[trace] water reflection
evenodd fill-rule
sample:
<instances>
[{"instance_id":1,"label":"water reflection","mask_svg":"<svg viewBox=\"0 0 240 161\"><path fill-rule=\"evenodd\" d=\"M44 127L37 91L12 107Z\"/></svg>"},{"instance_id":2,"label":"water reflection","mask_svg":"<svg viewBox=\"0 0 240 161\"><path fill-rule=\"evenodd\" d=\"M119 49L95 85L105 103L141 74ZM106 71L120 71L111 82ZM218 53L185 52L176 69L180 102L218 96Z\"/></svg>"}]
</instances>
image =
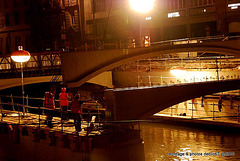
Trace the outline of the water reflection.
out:
<instances>
[{"instance_id":1,"label":"water reflection","mask_svg":"<svg viewBox=\"0 0 240 161\"><path fill-rule=\"evenodd\" d=\"M240 136L236 134L219 132L217 131L212 131L201 129L190 128L181 126L173 125L169 125L154 123L145 123L140 125L142 130L141 134L144 141L145 157L146 161L177 160L181 161L194 160L210 160L214 161L225 160L240 160ZM220 156L222 155L228 155L226 156Z\"/></svg>"}]
</instances>

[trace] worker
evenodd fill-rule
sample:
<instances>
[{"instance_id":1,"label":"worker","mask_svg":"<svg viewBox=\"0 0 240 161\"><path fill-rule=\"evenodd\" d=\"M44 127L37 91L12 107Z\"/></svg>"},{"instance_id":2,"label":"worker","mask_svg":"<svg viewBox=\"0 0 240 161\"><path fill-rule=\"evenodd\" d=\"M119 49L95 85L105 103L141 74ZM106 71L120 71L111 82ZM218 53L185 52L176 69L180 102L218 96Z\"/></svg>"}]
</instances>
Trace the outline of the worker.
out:
<instances>
[{"instance_id":1,"label":"worker","mask_svg":"<svg viewBox=\"0 0 240 161\"><path fill-rule=\"evenodd\" d=\"M64 87L62 88L61 89L61 93L59 95L60 104L61 114L61 121L64 122L68 121L67 112L69 103L68 100L68 93L66 93L66 88Z\"/></svg>"},{"instance_id":2,"label":"worker","mask_svg":"<svg viewBox=\"0 0 240 161\"><path fill-rule=\"evenodd\" d=\"M50 92L45 92L44 107L50 110L45 110L46 117L45 124L49 126L47 127L53 127L52 121L53 117L53 111L55 108L54 97L52 93Z\"/></svg>"},{"instance_id":3,"label":"worker","mask_svg":"<svg viewBox=\"0 0 240 161\"><path fill-rule=\"evenodd\" d=\"M80 94L77 94L73 97L71 105L71 110L72 116L74 120L74 123L76 132L80 132L81 130L81 118L82 110L81 106L83 103L83 101L81 101Z\"/></svg>"}]
</instances>

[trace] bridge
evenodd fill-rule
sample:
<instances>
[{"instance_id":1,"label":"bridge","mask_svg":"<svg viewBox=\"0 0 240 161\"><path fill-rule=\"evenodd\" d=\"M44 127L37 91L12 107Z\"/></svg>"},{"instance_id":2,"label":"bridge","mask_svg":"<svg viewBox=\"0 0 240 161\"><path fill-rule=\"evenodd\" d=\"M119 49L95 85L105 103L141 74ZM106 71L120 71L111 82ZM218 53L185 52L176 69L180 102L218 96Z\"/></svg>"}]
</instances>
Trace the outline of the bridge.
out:
<instances>
[{"instance_id":1,"label":"bridge","mask_svg":"<svg viewBox=\"0 0 240 161\"><path fill-rule=\"evenodd\" d=\"M24 74L24 84L30 84L48 82L57 82L62 81L61 62L61 56L62 52L45 52L41 53L31 53L31 57L29 61L26 63L25 62L23 68ZM0 76L1 74L0 80L1 78L0 85L0 90L3 89L18 86L22 85L21 84L21 68L20 63L16 63L12 61L11 56L7 55L5 56L0 57Z\"/></svg>"},{"instance_id":2,"label":"bridge","mask_svg":"<svg viewBox=\"0 0 240 161\"><path fill-rule=\"evenodd\" d=\"M64 82L69 88L78 87L90 79L106 71L111 70L115 67L140 59L152 57L157 56L164 54L176 53L187 52L202 52L217 53L229 55L233 55L239 58L240 48L240 40L239 35L235 37L231 37L223 38L225 37L209 38L183 39L177 40L166 41L155 43L149 47L143 48L127 49L105 50L96 51L76 52L71 52L62 54L63 74L63 78Z\"/></svg>"},{"instance_id":3,"label":"bridge","mask_svg":"<svg viewBox=\"0 0 240 161\"><path fill-rule=\"evenodd\" d=\"M52 52L48 51L50 52L35 53L31 53L31 57L29 61L23 64L24 82L24 84L31 84L49 82L62 82L62 56L64 52ZM1 78L0 85L0 90L17 86L21 86L21 68L20 63L16 63L11 59L10 55L8 55L0 57L0 80ZM97 84L109 87L112 87L112 84L110 82L104 83L103 81L99 81L98 77L95 78L90 80L87 82ZM105 77L110 75L110 73L103 73L102 75Z\"/></svg>"},{"instance_id":4,"label":"bridge","mask_svg":"<svg viewBox=\"0 0 240 161\"><path fill-rule=\"evenodd\" d=\"M112 86L111 82L112 78L110 70L121 65L134 61L145 58L157 56L164 54L186 52L201 52L220 53L228 55L233 55L237 57L239 56L240 48L240 36L235 36L233 37L216 37L200 38L188 39L190 38L176 40L156 42L149 47L141 48L106 50L92 51L70 52L54 52L32 53L30 61L24 64L24 77L27 78L25 82L26 84L56 81L64 81L68 88L78 87L87 82L103 85L111 88ZM12 87L20 85L18 79L9 79L12 78L20 78L21 76L20 64L12 61L9 55L0 57L0 70L1 80L0 89Z\"/></svg>"},{"instance_id":5,"label":"bridge","mask_svg":"<svg viewBox=\"0 0 240 161\"><path fill-rule=\"evenodd\" d=\"M110 112L112 116L112 120L120 121L121 120L127 120L144 119L149 117L156 113L176 104L183 102L187 100L215 93L233 90L240 89L240 79L234 79L232 80L228 80L214 81L194 83L182 84L175 85L169 86L165 86L137 88L128 88L109 90L106 93L105 99L106 101L107 107Z\"/></svg>"}]
</instances>

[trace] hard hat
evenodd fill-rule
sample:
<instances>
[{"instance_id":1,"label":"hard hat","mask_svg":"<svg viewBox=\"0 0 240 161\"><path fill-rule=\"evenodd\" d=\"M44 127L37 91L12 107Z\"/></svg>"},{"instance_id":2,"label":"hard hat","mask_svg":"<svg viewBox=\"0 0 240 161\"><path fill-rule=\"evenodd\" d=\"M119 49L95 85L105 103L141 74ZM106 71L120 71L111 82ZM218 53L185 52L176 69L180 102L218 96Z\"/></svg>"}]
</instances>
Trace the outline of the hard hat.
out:
<instances>
[{"instance_id":1,"label":"hard hat","mask_svg":"<svg viewBox=\"0 0 240 161\"><path fill-rule=\"evenodd\" d=\"M62 93L65 93L66 92L66 88L64 87L61 88Z\"/></svg>"}]
</instances>

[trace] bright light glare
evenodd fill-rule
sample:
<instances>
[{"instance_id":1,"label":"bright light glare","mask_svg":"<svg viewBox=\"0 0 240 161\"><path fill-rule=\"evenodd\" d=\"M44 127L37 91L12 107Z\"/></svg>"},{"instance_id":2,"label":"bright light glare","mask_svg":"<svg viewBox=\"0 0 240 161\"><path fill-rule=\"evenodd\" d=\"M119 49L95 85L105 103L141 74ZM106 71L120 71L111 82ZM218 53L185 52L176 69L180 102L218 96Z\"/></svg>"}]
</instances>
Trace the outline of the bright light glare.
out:
<instances>
[{"instance_id":1,"label":"bright light glare","mask_svg":"<svg viewBox=\"0 0 240 161\"><path fill-rule=\"evenodd\" d=\"M168 13L168 18L176 17L180 17L180 16L179 12L171 12L173 13Z\"/></svg>"},{"instance_id":2,"label":"bright light glare","mask_svg":"<svg viewBox=\"0 0 240 161\"><path fill-rule=\"evenodd\" d=\"M151 11L154 5L154 1L156 0L129 0L130 7L134 10L141 13L145 13L150 11L150 9Z\"/></svg>"},{"instance_id":3,"label":"bright light glare","mask_svg":"<svg viewBox=\"0 0 240 161\"><path fill-rule=\"evenodd\" d=\"M184 68L178 67L179 68L175 68L170 70L171 74L177 77L179 77L185 75L186 71Z\"/></svg>"},{"instance_id":4,"label":"bright light glare","mask_svg":"<svg viewBox=\"0 0 240 161\"><path fill-rule=\"evenodd\" d=\"M12 59L16 62L26 62L30 59L30 55L28 56L11 56Z\"/></svg>"}]
</instances>

